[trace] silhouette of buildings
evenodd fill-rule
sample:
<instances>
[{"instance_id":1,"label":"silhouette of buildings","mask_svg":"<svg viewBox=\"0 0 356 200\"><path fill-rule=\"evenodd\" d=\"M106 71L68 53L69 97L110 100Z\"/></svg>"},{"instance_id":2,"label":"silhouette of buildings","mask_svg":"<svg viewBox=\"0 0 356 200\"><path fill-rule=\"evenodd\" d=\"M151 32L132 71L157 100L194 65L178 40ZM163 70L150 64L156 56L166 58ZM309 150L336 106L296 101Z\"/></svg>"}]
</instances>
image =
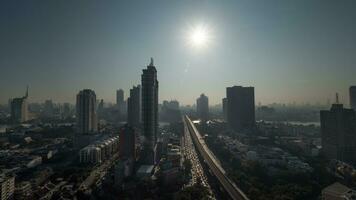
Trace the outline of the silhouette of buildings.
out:
<instances>
[{"instance_id":1,"label":"silhouette of buildings","mask_svg":"<svg viewBox=\"0 0 356 200\"><path fill-rule=\"evenodd\" d=\"M77 96L76 105L77 115L76 113L78 133L79 132L84 134L93 133L97 132L97 128L98 124L97 119L97 110L96 95L94 91L89 89L85 89L81 91L80 91Z\"/></svg>"},{"instance_id":2,"label":"silhouette of buildings","mask_svg":"<svg viewBox=\"0 0 356 200\"><path fill-rule=\"evenodd\" d=\"M11 100L11 116L14 123L22 123L28 120L28 105L27 101L28 97L28 86L26 92L25 96L19 98L15 98Z\"/></svg>"},{"instance_id":3,"label":"silhouette of buildings","mask_svg":"<svg viewBox=\"0 0 356 200\"><path fill-rule=\"evenodd\" d=\"M334 104L333 104L330 110L326 110L320 111L321 130L322 144L322 151L325 156L330 159L335 159L350 163L356 162L356 145L354 141L356 140L356 117L354 109L347 109L343 107L343 105L338 103L338 101Z\"/></svg>"},{"instance_id":4,"label":"silhouette of buildings","mask_svg":"<svg viewBox=\"0 0 356 200\"><path fill-rule=\"evenodd\" d=\"M46 100L44 103L44 116L47 117L53 117L54 113L54 106L52 100Z\"/></svg>"},{"instance_id":5,"label":"silhouette of buildings","mask_svg":"<svg viewBox=\"0 0 356 200\"><path fill-rule=\"evenodd\" d=\"M157 71L154 65L152 57L151 61L147 68L148 69L144 69L141 77L142 93L142 115L144 142L144 152L146 153L145 158L148 164L154 164L154 148L157 140L158 128L158 88Z\"/></svg>"},{"instance_id":6,"label":"silhouette of buildings","mask_svg":"<svg viewBox=\"0 0 356 200\"><path fill-rule=\"evenodd\" d=\"M64 103L61 111L62 118L65 118L63 119L71 117L73 114L72 109L73 111L71 104L67 103Z\"/></svg>"},{"instance_id":7,"label":"silhouette of buildings","mask_svg":"<svg viewBox=\"0 0 356 200\"><path fill-rule=\"evenodd\" d=\"M208 97L203 94L201 94L199 98L198 97L196 101L197 107L197 114L199 118L203 120L207 120L209 116L209 108Z\"/></svg>"},{"instance_id":8,"label":"silhouette of buildings","mask_svg":"<svg viewBox=\"0 0 356 200\"><path fill-rule=\"evenodd\" d=\"M175 100L169 101L165 100L164 102L163 100L163 107L168 108L166 109L179 110L179 102Z\"/></svg>"},{"instance_id":9,"label":"silhouette of buildings","mask_svg":"<svg viewBox=\"0 0 356 200\"><path fill-rule=\"evenodd\" d=\"M104 115L104 101L105 100L101 99L98 105L97 110L97 115L98 121L102 119Z\"/></svg>"},{"instance_id":10,"label":"silhouette of buildings","mask_svg":"<svg viewBox=\"0 0 356 200\"><path fill-rule=\"evenodd\" d=\"M116 102L117 106L123 105L122 104L124 101L124 91L121 89L120 89L116 91Z\"/></svg>"},{"instance_id":11,"label":"silhouette of buildings","mask_svg":"<svg viewBox=\"0 0 356 200\"><path fill-rule=\"evenodd\" d=\"M127 101L128 103L128 124L131 126L135 127L139 127L141 122L141 87L139 84L138 86L134 86L131 90L130 88L130 96Z\"/></svg>"},{"instance_id":12,"label":"silhouette of buildings","mask_svg":"<svg viewBox=\"0 0 356 200\"><path fill-rule=\"evenodd\" d=\"M160 112L160 121L168 122L172 123L177 122L181 120L181 115L179 107L179 102L175 100L170 101L164 100Z\"/></svg>"},{"instance_id":13,"label":"silhouette of buildings","mask_svg":"<svg viewBox=\"0 0 356 200\"><path fill-rule=\"evenodd\" d=\"M350 103L350 107L355 110L356 110L356 86L351 86L349 89Z\"/></svg>"},{"instance_id":14,"label":"silhouette of buildings","mask_svg":"<svg viewBox=\"0 0 356 200\"><path fill-rule=\"evenodd\" d=\"M227 98L223 98L222 101L223 116L223 118L226 122L227 120Z\"/></svg>"},{"instance_id":15,"label":"silhouette of buildings","mask_svg":"<svg viewBox=\"0 0 356 200\"><path fill-rule=\"evenodd\" d=\"M255 126L255 106L254 91L254 87L233 86L233 87L226 87L227 104L226 102L227 108L227 120L229 127L236 131L240 131L250 129Z\"/></svg>"},{"instance_id":16,"label":"silhouette of buildings","mask_svg":"<svg viewBox=\"0 0 356 200\"><path fill-rule=\"evenodd\" d=\"M120 130L120 134L119 139L120 137L119 144L119 156L121 160L125 160L129 159L132 160L136 160L136 136L135 129L127 124Z\"/></svg>"},{"instance_id":17,"label":"silhouette of buildings","mask_svg":"<svg viewBox=\"0 0 356 200\"><path fill-rule=\"evenodd\" d=\"M127 107L126 102L124 99L124 91L121 89L120 89L116 91L116 101L117 107L119 111L122 116L126 115L127 111Z\"/></svg>"}]
</instances>

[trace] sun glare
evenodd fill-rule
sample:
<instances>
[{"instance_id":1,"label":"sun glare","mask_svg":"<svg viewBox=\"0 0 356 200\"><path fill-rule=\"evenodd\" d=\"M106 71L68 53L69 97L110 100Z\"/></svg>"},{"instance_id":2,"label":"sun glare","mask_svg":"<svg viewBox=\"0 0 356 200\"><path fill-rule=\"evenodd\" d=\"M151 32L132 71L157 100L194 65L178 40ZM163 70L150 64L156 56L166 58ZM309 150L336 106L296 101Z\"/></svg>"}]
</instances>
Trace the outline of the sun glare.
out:
<instances>
[{"instance_id":1,"label":"sun glare","mask_svg":"<svg viewBox=\"0 0 356 200\"><path fill-rule=\"evenodd\" d=\"M191 28L188 33L188 41L190 45L196 48L201 48L207 46L211 37L209 31L207 27L202 25L200 25Z\"/></svg>"}]
</instances>

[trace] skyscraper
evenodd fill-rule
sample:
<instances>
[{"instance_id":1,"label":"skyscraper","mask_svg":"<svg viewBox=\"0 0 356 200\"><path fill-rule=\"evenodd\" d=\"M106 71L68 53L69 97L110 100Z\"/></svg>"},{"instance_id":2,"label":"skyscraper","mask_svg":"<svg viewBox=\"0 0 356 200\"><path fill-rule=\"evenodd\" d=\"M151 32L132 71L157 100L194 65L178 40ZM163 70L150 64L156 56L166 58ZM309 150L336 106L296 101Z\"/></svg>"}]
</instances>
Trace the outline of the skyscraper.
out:
<instances>
[{"instance_id":1,"label":"skyscraper","mask_svg":"<svg viewBox=\"0 0 356 200\"><path fill-rule=\"evenodd\" d=\"M124 119L126 119L127 109L128 109L127 107L127 103L124 99L124 91L122 89L118 89L120 90L117 90L116 95L116 101L117 107L119 111L120 117L120 121Z\"/></svg>"},{"instance_id":2,"label":"skyscraper","mask_svg":"<svg viewBox=\"0 0 356 200\"><path fill-rule=\"evenodd\" d=\"M223 116L223 118L226 122L227 118L227 108L228 110L227 105L227 98L223 98L222 101Z\"/></svg>"},{"instance_id":3,"label":"skyscraper","mask_svg":"<svg viewBox=\"0 0 356 200\"><path fill-rule=\"evenodd\" d=\"M254 92L254 88L252 87L232 86L234 87L227 87L226 91L227 101L227 120L228 124L232 129L236 131L240 131L253 128L255 125L255 105Z\"/></svg>"},{"instance_id":4,"label":"skyscraper","mask_svg":"<svg viewBox=\"0 0 356 200\"><path fill-rule=\"evenodd\" d=\"M153 58L151 58L151 62L147 67L147 69L143 69L143 72L141 77L142 93L142 114L143 130L143 134L145 138L144 145L146 155L147 163L152 164L154 163L154 148L157 140L158 128L158 88L157 71L155 67L153 62Z\"/></svg>"},{"instance_id":5,"label":"skyscraper","mask_svg":"<svg viewBox=\"0 0 356 200\"><path fill-rule=\"evenodd\" d=\"M21 123L27 121L28 119L28 106L27 102L28 96L28 86L26 92L25 96L19 98L15 98L11 100L11 117L14 123Z\"/></svg>"},{"instance_id":6,"label":"skyscraper","mask_svg":"<svg viewBox=\"0 0 356 200\"><path fill-rule=\"evenodd\" d=\"M127 124L120 130L119 143L119 153L120 159L124 160L129 159L135 160L136 158L136 136L135 129Z\"/></svg>"},{"instance_id":7,"label":"skyscraper","mask_svg":"<svg viewBox=\"0 0 356 200\"><path fill-rule=\"evenodd\" d=\"M356 110L356 86L351 86L349 89L350 103L350 107L355 110Z\"/></svg>"},{"instance_id":8,"label":"skyscraper","mask_svg":"<svg viewBox=\"0 0 356 200\"><path fill-rule=\"evenodd\" d=\"M116 103L119 108L124 102L124 91L121 89L120 89L116 91Z\"/></svg>"},{"instance_id":9,"label":"skyscraper","mask_svg":"<svg viewBox=\"0 0 356 200\"><path fill-rule=\"evenodd\" d=\"M76 116L77 120L78 132L83 134L94 133L97 131L98 122L97 121L97 108L96 99L96 95L94 91L89 89L84 89L78 93L76 103L76 108L77 112Z\"/></svg>"},{"instance_id":10,"label":"skyscraper","mask_svg":"<svg viewBox=\"0 0 356 200\"><path fill-rule=\"evenodd\" d=\"M130 88L130 96L127 101L128 101L128 124L131 126L135 127L139 127L141 122L141 87L139 84L138 86L134 86L131 90Z\"/></svg>"},{"instance_id":11,"label":"skyscraper","mask_svg":"<svg viewBox=\"0 0 356 200\"><path fill-rule=\"evenodd\" d=\"M355 145L356 137L356 117L354 109L347 109L343 108L343 105L338 103L333 104L330 110L326 110L320 111L321 132L322 142L322 151L325 156L330 159L335 159L340 160L345 162L354 163L356 162L356 143Z\"/></svg>"},{"instance_id":12,"label":"skyscraper","mask_svg":"<svg viewBox=\"0 0 356 200\"><path fill-rule=\"evenodd\" d=\"M209 116L209 108L208 97L204 95L206 94L201 94L199 98L198 97L196 101L197 107L197 114L199 118L203 120L207 120Z\"/></svg>"}]
</instances>

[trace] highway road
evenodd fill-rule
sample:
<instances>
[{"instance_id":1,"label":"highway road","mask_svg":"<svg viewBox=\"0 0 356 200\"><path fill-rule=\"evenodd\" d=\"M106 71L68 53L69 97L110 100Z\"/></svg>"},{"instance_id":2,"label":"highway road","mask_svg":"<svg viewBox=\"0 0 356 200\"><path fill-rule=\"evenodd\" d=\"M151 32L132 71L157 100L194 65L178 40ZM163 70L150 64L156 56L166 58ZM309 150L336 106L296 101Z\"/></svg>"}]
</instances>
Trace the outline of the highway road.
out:
<instances>
[{"instance_id":1,"label":"highway road","mask_svg":"<svg viewBox=\"0 0 356 200\"><path fill-rule=\"evenodd\" d=\"M185 121L188 127L190 134L193 139L193 141L198 150L198 151L203 158L214 175L218 180L221 185L233 200L249 200L247 196L227 177L225 172L223 168L221 166L219 162L215 157L206 144L203 137L200 134L193 123L188 116L185 116Z\"/></svg>"},{"instance_id":2,"label":"highway road","mask_svg":"<svg viewBox=\"0 0 356 200\"><path fill-rule=\"evenodd\" d=\"M185 187L191 186L199 182L204 186L208 188L210 195L210 199L215 199L214 195L208 182L207 177L201 164L199 160L198 154L194 145L190 134L188 128L186 121L185 121L183 117L184 123L184 131L183 144L184 148L183 149L184 159L186 159L190 160L192 165L191 172L192 177L191 178L188 184L185 185Z\"/></svg>"}]
</instances>

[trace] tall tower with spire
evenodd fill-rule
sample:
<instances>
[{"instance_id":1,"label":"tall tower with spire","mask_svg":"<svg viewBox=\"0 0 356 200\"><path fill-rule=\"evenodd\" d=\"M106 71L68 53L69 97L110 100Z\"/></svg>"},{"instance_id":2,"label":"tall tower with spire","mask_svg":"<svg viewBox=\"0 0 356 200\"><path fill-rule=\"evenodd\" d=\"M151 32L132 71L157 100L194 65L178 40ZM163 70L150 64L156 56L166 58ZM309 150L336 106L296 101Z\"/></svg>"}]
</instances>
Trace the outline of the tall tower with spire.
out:
<instances>
[{"instance_id":1,"label":"tall tower with spire","mask_svg":"<svg viewBox=\"0 0 356 200\"><path fill-rule=\"evenodd\" d=\"M141 102L142 108L142 116L143 130L143 134L145 138L144 144L144 148L146 155L145 155L145 160L147 164L154 164L154 149L157 141L158 131L158 88L157 71L154 65L153 57L151 58L150 63L145 70L144 68L141 76L142 94Z\"/></svg>"}]
</instances>

